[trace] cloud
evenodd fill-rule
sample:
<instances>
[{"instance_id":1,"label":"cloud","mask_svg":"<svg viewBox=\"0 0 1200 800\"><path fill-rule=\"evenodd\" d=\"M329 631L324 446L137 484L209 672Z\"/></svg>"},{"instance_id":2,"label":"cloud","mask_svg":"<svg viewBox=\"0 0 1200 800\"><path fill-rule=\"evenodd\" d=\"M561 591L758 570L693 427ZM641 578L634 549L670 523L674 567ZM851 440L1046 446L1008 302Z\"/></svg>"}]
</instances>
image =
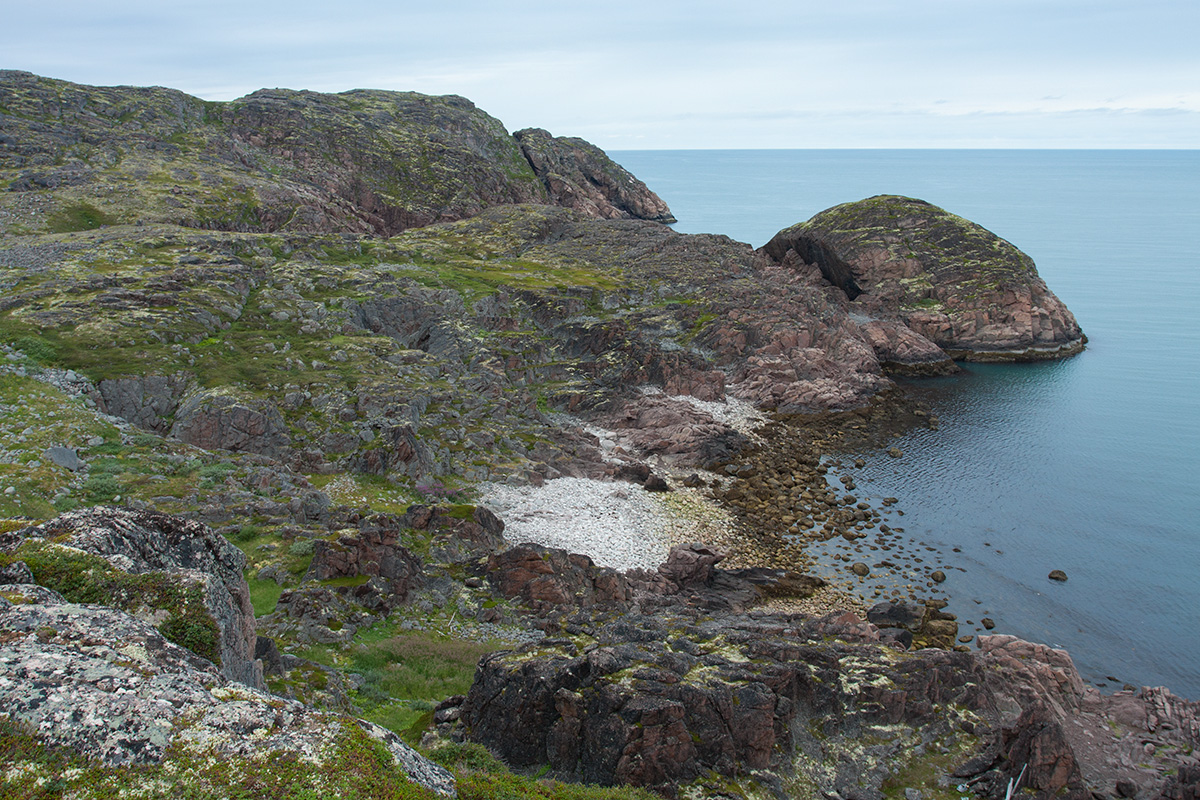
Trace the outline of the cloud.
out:
<instances>
[{"instance_id":1,"label":"cloud","mask_svg":"<svg viewBox=\"0 0 1200 800\"><path fill-rule=\"evenodd\" d=\"M865 126L839 133L853 142L896 142L902 132L916 145L939 138L945 120L972 114L1009 114L1033 124L1088 108L1132 109L1161 128L1138 131L1131 142L1155 140L1181 147L1200 146L1190 112L1200 108L1200 54L1191 39L1200 24L1200 4L1190 0L1146 0L1135 7L1124 0L908 0L857 0L853 3L759 0L739 2L614 0L595 6L536 0L514 6L476 0L451 0L438 6L364 1L350 8L306 1L216 2L13 3L0 34L0 46L9 66L87 83L165 84L211 99L231 99L267 85L335 92L353 88L385 88L465 95L512 127L536 126L597 139L610 135L665 146L683 140L715 146L798 146L835 139L798 125L788 133L786 120L885 118L910 120L901 129ZM679 119L712 124L709 130L676 130ZM1080 143L1095 141L1095 131L1080 128ZM1056 122L1052 140L1068 136ZM980 130L980 142L994 142L992 134ZM1036 127L1020 141L1038 139Z\"/></svg>"}]
</instances>

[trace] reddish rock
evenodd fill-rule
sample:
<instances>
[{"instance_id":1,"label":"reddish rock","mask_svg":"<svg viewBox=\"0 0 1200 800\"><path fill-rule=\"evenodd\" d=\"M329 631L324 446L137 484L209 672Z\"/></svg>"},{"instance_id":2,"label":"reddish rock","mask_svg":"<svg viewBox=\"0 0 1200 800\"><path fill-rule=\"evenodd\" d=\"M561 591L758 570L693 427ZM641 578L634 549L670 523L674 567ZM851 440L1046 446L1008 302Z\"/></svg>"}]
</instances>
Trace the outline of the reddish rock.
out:
<instances>
[{"instance_id":1,"label":"reddish rock","mask_svg":"<svg viewBox=\"0 0 1200 800\"><path fill-rule=\"evenodd\" d=\"M1081 350L1086 340L1069 309L1046 287L1030 258L1008 242L977 225L920 200L894 196L879 196L831 208L800 224L779 232L762 250L779 264L791 257L817 267L829 282L843 291L854 309L868 317L893 318L956 358L972 360L1030 360L1068 356ZM871 331L873 340L887 339L882 330Z\"/></svg>"}]
</instances>

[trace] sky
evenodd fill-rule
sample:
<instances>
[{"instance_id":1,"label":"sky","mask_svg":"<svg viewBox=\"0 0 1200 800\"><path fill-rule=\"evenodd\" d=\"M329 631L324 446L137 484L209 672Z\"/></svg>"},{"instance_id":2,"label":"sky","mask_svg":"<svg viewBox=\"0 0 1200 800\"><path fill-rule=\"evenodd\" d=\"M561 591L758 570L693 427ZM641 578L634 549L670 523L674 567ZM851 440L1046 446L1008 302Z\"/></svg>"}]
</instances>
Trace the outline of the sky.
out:
<instances>
[{"instance_id":1,"label":"sky","mask_svg":"<svg viewBox=\"0 0 1200 800\"><path fill-rule=\"evenodd\" d=\"M363 87L465 95L512 130L533 126L589 140L606 149L785 148L1200 148L1200 0L729 0L573 2L569 0L463 0L336 3L205 0L83 2L0 0L0 66L87 84L169 86L209 100L231 100L265 86L335 92Z\"/></svg>"}]
</instances>

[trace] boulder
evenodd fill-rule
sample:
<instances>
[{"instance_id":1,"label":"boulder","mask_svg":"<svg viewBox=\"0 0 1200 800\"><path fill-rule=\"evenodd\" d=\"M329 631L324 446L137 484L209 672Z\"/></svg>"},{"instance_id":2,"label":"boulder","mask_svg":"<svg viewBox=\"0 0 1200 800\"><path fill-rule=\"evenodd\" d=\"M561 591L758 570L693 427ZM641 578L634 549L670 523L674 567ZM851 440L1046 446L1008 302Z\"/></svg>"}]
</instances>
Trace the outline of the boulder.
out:
<instances>
[{"instance_id":1,"label":"boulder","mask_svg":"<svg viewBox=\"0 0 1200 800\"><path fill-rule=\"evenodd\" d=\"M26 539L43 539L101 557L118 570L135 575L152 572L167 573L182 581L201 584L204 588L205 603L219 630L220 670L228 679L262 687L262 677L256 662L255 620L247 583L243 575L247 560L239 549L201 523L151 511L122 508L96 507L65 513L46 523L21 532Z\"/></svg>"},{"instance_id":2,"label":"boulder","mask_svg":"<svg viewBox=\"0 0 1200 800\"><path fill-rule=\"evenodd\" d=\"M96 384L97 406L104 412L123 419L141 428L162 435L169 432L173 418L181 400L190 387L191 380L188 375L180 373L172 375L144 375L102 380Z\"/></svg>"},{"instance_id":3,"label":"boulder","mask_svg":"<svg viewBox=\"0 0 1200 800\"><path fill-rule=\"evenodd\" d=\"M588 556L526 543L492 555L488 559L486 569L488 579L494 589L506 598L519 600L536 611L547 613L568 606L587 608L595 606L625 607L627 603L626 579L622 574L609 568L597 567Z\"/></svg>"},{"instance_id":4,"label":"boulder","mask_svg":"<svg viewBox=\"0 0 1200 800\"><path fill-rule=\"evenodd\" d=\"M254 453L281 460L290 453L290 439L287 426L279 412L269 401L248 397L242 397L224 390L201 390L187 397L179 407L170 431L171 435L189 444L209 450L225 450Z\"/></svg>"},{"instance_id":5,"label":"boulder","mask_svg":"<svg viewBox=\"0 0 1200 800\"><path fill-rule=\"evenodd\" d=\"M319 765L329 760L333 740L362 733L382 744L394 763L414 781L443 796L455 796L454 778L380 726L348 717L318 712L297 703L227 679L213 664L166 640L153 626L126 613L97 605L74 605L36 586L7 585L0 601L0 629L6 632L0 644L0 704L8 717L30 726L44 743L68 747L108 767L152 764L180 756L233 761L291 756Z\"/></svg>"},{"instance_id":6,"label":"boulder","mask_svg":"<svg viewBox=\"0 0 1200 800\"><path fill-rule=\"evenodd\" d=\"M918 632L924 623L926 614L926 608L923 604L902 600L889 600L877 604L869 609L867 613L868 621L880 628L902 628L912 632Z\"/></svg>"}]
</instances>

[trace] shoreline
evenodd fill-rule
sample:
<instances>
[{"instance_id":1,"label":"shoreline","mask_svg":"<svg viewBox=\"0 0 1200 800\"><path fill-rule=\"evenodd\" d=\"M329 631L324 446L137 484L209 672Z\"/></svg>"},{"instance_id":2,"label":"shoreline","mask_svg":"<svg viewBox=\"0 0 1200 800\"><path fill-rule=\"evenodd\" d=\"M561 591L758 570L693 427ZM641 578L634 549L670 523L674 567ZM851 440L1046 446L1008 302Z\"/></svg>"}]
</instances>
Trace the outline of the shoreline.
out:
<instances>
[{"instance_id":1,"label":"shoreline","mask_svg":"<svg viewBox=\"0 0 1200 800\"><path fill-rule=\"evenodd\" d=\"M905 498L880 497L869 476L859 485L865 455L885 456L896 438L918 426L937 431L939 421L923 402L899 388L878 395L864 408L804 415L760 415L761 424L749 431L753 442L716 472L699 471L703 480L699 488L682 484L698 470L658 465L675 490L666 494L651 494L632 484L559 478L545 483L571 482L573 508L602 508L614 499L654 510L620 535L626 540L616 550L628 552L631 537L655 542L662 558L647 557L627 565L608 556L604 535L597 537L593 518L574 539L546 537L518 523L516 536L504 535L511 545L527 540L590 555L598 565L653 570L673 545L698 541L726 552L725 568L769 567L813 574L829 583L811 602L767 602L767 608L818 615L846 609L865 619L867 607L889 600L929 603L958 627L950 641L940 642L946 648L976 651L980 635L1007 634L1029 639L1029 632L1006 624L1004 607L971 606L971 594L960 585L963 577L976 568L955 544L933 544L905 529ZM1112 678L1118 668L1087 667L1085 682L1108 694L1132 688L1140 682ZM479 500L509 522L506 512L524 502L511 499L497 507L487 492ZM504 487L510 498L520 494L536 496L538 487ZM780 458L791 471L791 481L779 481ZM589 423L592 433L607 433Z\"/></svg>"}]
</instances>

